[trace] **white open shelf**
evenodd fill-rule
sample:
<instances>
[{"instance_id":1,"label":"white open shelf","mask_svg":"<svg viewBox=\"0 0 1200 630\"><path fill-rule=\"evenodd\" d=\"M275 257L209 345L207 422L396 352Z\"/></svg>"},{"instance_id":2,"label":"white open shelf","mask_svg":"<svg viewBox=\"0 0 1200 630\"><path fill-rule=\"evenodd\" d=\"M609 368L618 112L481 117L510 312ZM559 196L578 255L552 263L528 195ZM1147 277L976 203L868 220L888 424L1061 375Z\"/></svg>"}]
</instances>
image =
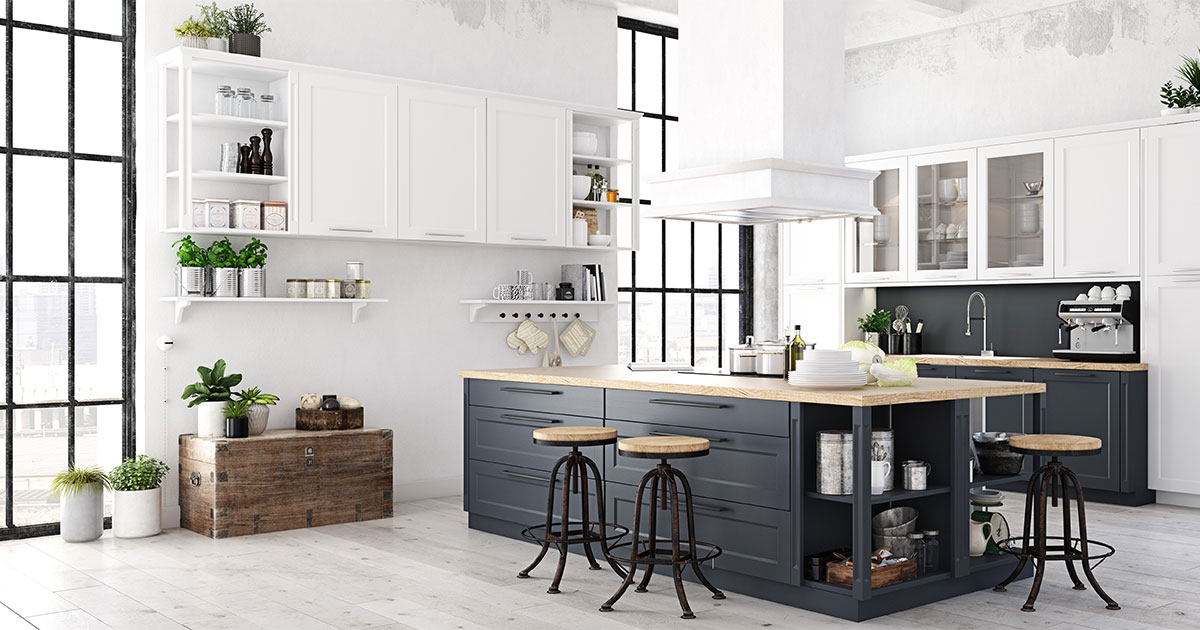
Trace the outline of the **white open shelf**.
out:
<instances>
[{"instance_id":1,"label":"white open shelf","mask_svg":"<svg viewBox=\"0 0 1200 630\"><path fill-rule=\"evenodd\" d=\"M631 164L633 160L592 155L572 154L572 160L573 164L590 164L609 167Z\"/></svg>"},{"instance_id":2,"label":"white open shelf","mask_svg":"<svg viewBox=\"0 0 1200 630\"><path fill-rule=\"evenodd\" d=\"M633 204L620 202L594 201L587 200L571 199L572 206L578 207L600 209L616 209L629 208Z\"/></svg>"},{"instance_id":3,"label":"white open shelf","mask_svg":"<svg viewBox=\"0 0 1200 630\"><path fill-rule=\"evenodd\" d=\"M299 233L288 231L223 228L200 228L174 227L162 230L165 234L176 234L206 235L221 236L264 237L270 238L281 237L299 237Z\"/></svg>"},{"instance_id":4,"label":"white open shelf","mask_svg":"<svg viewBox=\"0 0 1200 630\"><path fill-rule=\"evenodd\" d=\"M361 310L371 303L385 303L389 300L372 298L364 299L346 299L334 298L330 299L271 297L207 297L173 296L161 298L162 302L173 302L175 306L175 324L181 323L184 311L193 304L204 303L262 303L306 305L319 304L342 304L350 306L352 323L357 323L359 319Z\"/></svg>"},{"instance_id":5,"label":"white open shelf","mask_svg":"<svg viewBox=\"0 0 1200 630\"><path fill-rule=\"evenodd\" d=\"M490 323L518 323L526 319L538 322L547 322L554 320L567 322L577 317L586 322L599 321L600 307L616 306L617 302L612 300L600 301L525 300L467 299L459 302L469 306L469 321L473 323L479 322Z\"/></svg>"},{"instance_id":6,"label":"white open shelf","mask_svg":"<svg viewBox=\"0 0 1200 630\"><path fill-rule=\"evenodd\" d=\"M193 126L210 127L223 127L243 128L258 131L265 127L276 129L288 128L288 122L282 121L203 113L198 113L191 116ZM166 117L166 122L178 124L183 118L178 112Z\"/></svg>"},{"instance_id":7,"label":"white open shelf","mask_svg":"<svg viewBox=\"0 0 1200 630\"><path fill-rule=\"evenodd\" d=\"M288 179L286 176L236 173L206 170L194 170L191 174L192 179L197 180L232 183L271 185L287 183ZM181 176L180 171L173 171L166 174L166 178L176 179Z\"/></svg>"}]
</instances>

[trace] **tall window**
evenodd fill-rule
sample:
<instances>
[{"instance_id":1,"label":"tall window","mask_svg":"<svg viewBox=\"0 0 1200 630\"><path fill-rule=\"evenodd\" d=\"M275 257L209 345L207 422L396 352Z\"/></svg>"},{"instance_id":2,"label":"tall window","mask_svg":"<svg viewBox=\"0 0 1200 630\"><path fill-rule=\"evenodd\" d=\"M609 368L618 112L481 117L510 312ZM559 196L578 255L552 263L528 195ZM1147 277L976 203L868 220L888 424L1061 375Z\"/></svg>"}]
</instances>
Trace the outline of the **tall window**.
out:
<instances>
[{"instance_id":1,"label":"tall window","mask_svg":"<svg viewBox=\"0 0 1200 630\"><path fill-rule=\"evenodd\" d=\"M111 467L132 450L132 307L134 190L132 176L133 0L7 0L4 16L6 70L4 100L5 237L3 254L4 356L4 521L0 539L56 533L59 502L49 492L50 479L67 465Z\"/></svg>"},{"instance_id":2,"label":"tall window","mask_svg":"<svg viewBox=\"0 0 1200 630\"><path fill-rule=\"evenodd\" d=\"M749 333L752 326L752 229L743 226L678 221L643 220L638 252L622 252L619 264L619 360L687 362L701 368L724 367L723 347ZM640 142L642 175L676 169L678 160L678 29L620 17L618 23L618 107L642 113Z\"/></svg>"}]
</instances>

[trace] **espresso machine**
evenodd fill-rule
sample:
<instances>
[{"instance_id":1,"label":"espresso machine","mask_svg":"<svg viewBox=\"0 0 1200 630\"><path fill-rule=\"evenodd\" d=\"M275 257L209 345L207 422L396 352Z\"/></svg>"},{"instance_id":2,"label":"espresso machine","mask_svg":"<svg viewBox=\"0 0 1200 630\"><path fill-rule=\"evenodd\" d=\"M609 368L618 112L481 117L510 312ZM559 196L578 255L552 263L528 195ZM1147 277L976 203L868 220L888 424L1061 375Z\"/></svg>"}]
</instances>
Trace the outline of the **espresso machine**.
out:
<instances>
[{"instance_id":1,"label":"espresso machine","mask_svg":"<svg viewBox=\"0 0 1200 630\"><path fill-rule=\"evenodd\" d=\"M1138 335L1137 331L1138 311L1136 302L1129 298L1115 297L1111 299L1097 299L1093 298L1060 301L1058 305L1059 331L1059 344L1063 343L1064 332L1068 333L1067 347L1053 350L1054 357L1077 361L1120 362L1136 362L1138 358Z\"/></svg>"}]
</instances>

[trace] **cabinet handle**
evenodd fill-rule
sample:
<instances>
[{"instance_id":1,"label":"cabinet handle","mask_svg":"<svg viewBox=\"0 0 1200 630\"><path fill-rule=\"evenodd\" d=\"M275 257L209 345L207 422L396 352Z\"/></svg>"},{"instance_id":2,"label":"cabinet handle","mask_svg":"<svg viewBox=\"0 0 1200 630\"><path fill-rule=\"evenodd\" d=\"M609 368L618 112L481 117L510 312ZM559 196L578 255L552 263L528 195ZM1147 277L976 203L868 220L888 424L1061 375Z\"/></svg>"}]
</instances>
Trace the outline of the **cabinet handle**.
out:
<instances>
[{"instance_id":1,"label":"cabinet handle","mask_svg":"<svg viewBox=\"0 0 1200 630\"><path fill-rule=\"evenodd\" d=\"M975 368L973 371L977 373L1006 374L1011 373L1011 370L1006 369L988 368Z\"/></svg>"},{"instance_id":2,"label":"cabinet handle","mask_svg":"<svg viewBox=\"0 0 1200 630\"><path fill-rule=\"evenodd\" d=\"M655 431L650 431L648 435L657 436L679 436L679 434L675 434L663 432ZM718 443L725 442L728 440L725 438L707 438L710 443Z\"/></svg>"},{"instance_id":3,"label":"cabinet handle","mask_svg":"<svg viewBox=\"0 0 1200 630\"><path fill-rule=\"evenodd\" d=\"M555 424L563 422L557 419L545 419L509 414L501 414L500 418L511 420L537 423L542 424Z\"/></svg>"},{"instance_id":4,"label":"cabinet handle","mask_svg":"<svg viewBox=\"0 0 1200 630\"><path fill-rule=\"evenodd\" d=\"M562 393L558 391L533 389L514 387L501 387L500 390L505 392L518 393L541 395L558 395Z\"/></svg>"},{"instance_id":5,"label":"cabinet handle","mask_svg":"<svg viewBox=\"0 0 1200 630\"><path fill-rule=\"evenodd\" d=\"M370 227L348 226L328 226L329 231L340 232L368 233L372 233L376 230Z\"/></svg>"},{"instance_id":6,"label":"cabinet handle","mask_svg":"<svg viewBox=\"0 0 1200 630\"><path fill-rule=\"evenodd\" d=\"M1173 273L1187 273L1200 272L1200 268L1177 268L1172 270Z\"/></svg>"},{"instance_id":7,"label":"cabinet handle","mask_svg":"<svg viewBox=\"0 0 1200 630\"><path fill-rule=\"evenodd\" d=\"M941 274L937 275L929 275L925 277L930 280L943 279L952 279L956 277L956 275L950 274Z\"/></svg>"},{"instance_id":8,"label":"cabinet handle","mask_svg":"<svg viewBox=\"0 0 1200 630\"><path fill-rule=\"evenodd\" d=\"M1094 372L1078 371L1076 372L1055 372L1054 376L1064 377L1083 378L1093 378L1097 375Z\"/></svg>"},{"instance_id":9,"label":"cabinet handle","mask_svg":"<svg viewBox=\"0 0 1200 630\"><path fill-rule=\"evenodd\" d=\"M1106 271L1080 271L1075 273L1074 275L1084 275L1088 276L1093 275L1111 275L1115 274L1115 271L1110 270Z\"/></svg>"},{"instance_id":10,"label":"cabinet handle","mask_svg":"<svg viewBox=\"0 0 1200 630\"><path fill-rule=\"evenodd\" d=\"M719 409L726 408L726 405L717 403L708 403L685 401L680 401L664 399L650 399L648 402L652 404L697 408L714 409Z\"/></svg>"},{"instance_id":11,"label":"cabinet handle","mask_svg":"<svg viewBox=\"0 0 1200 630\"><path fill-rule=\"evenodd\" d=\"M728 508L713 506L708 506L706 505L693 503L692 507L694 510L698 510L712 512L723 512L728 511Z\"/></svg>"},{"instance_id":12,"label":"cabinet handle","mask_svg":"<svg viewBox=\"0 0 1200 630\"><path fill-rule=\"evenodd\" d=\"M534 241L543 242L548 240L548 237L543 236L529 235L523 235L515 234L510 236L511 240L524 241Z\"/></svg>"},{"instance_id":13,"label":"cabinet handle","mask_svg":"<svg viewBox=\"0 0 1200 630\"><path fill-rule=\"evenodd\" d=\"M465 238L466 234L464 233L453 232L437 231L428 231L424 234L428 236L446 237Z\"/></svg>"},{"instance_id":14,"label":"cabinet handle","mask_svg":"<svg viewBox=\"0 0 1200 630\"><path fill-rule=\"evenodd\" d=\"M509 470L502 470L503 473L509 476L520 479L535 481L542 483L552 483L551 478L544 478L526 474L514 472Z\"/></svg>"},{"instance_id":15,"label":"cabinet handle","mask_svg":"<svg viewBox=\"0 0 1200 630\"><path fill-rule=\"evenodd\" d=\"M1172 280L1172 282L1177 283L1193 283L1200 282L1200 278L1177 278Z\"/></svg>"},{"instance_id":16,"label":"cabinet handle","mask_svg":"<svg viewBox=\"0 0 1200 630\"><path fill-rule=\"evenodd\" d=\"M1027 277L1032 276L1032 273L1001 273L997 276L1008 277Z\"/></svg>"}]
</instances>

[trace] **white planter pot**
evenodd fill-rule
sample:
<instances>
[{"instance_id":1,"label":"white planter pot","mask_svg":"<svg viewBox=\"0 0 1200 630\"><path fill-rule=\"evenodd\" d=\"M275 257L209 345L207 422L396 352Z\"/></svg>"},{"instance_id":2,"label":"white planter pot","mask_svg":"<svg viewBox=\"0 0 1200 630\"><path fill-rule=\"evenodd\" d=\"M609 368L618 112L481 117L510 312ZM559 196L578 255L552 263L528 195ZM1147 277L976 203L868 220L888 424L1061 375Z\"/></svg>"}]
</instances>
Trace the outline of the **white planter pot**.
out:
<instances>
[{"instance_id":1,"label":"white planter pot","mask_svg":"<svg viewBox=\"0 0 1200 630\"><path fill-rule=\"evenodd\" d=\"M60 531L63 539L68 542L89 542L100 538L103 533L103 486L95 484L73 496L65 496L60 497L61 519Z\"/></svg>"},{"instance_id":2,"label":"white planter pot","mask_svg":"<svg viewBox=\"0 0 1200 630\"><path fill-rule=\"evenodd\" d=\"M227 40L225 38L217 37L210 37L206 39L208 49L223 52L227 52L228 44Z\"/></svg>"},{"instance_id":3,"label":"white planter pot","mask_svg":"<svg viewBox=\"0 0 1200 630\"><path fill-rule=\"evenodd\" d=\"M179 38L182 46L201 49L208 49L208 43L206 38L197 36L184 36Z\"/></svg>"},{"instance_id":4,"label":"white planter pot","mask_svg":"<svg viewBox=\"0 0 1200 630\"><path fill-rule=\"evenodd\" d=\"M118 538L140 538L156 535L161 532L161 487L152 489L136 491L115 491L113 506L113 533Z\"/></svg>"},{"instance_id":5,"label":"white planter pot","mask_svg":"<svg viewBox=\"0 0 1200 630\"><path fill-rule=\"evenodd\" d=\"M201 437L223 437L225 433L225 416L224 411L225 401L211 401L197 404L197 423L196 436Z\"/></svg>"},{"instance_id":6,"label":"white planter pot","mask_svg":"<svg viewBox=\"0 0 1200 630\"><path fill-rule=\"evenodd\" d=\"M270 408L268 405L260 404L253 404L248 407L249 425L249 435L253 436L262 434L266 429L268 424Z\"/></svg>"}]
</instances>

